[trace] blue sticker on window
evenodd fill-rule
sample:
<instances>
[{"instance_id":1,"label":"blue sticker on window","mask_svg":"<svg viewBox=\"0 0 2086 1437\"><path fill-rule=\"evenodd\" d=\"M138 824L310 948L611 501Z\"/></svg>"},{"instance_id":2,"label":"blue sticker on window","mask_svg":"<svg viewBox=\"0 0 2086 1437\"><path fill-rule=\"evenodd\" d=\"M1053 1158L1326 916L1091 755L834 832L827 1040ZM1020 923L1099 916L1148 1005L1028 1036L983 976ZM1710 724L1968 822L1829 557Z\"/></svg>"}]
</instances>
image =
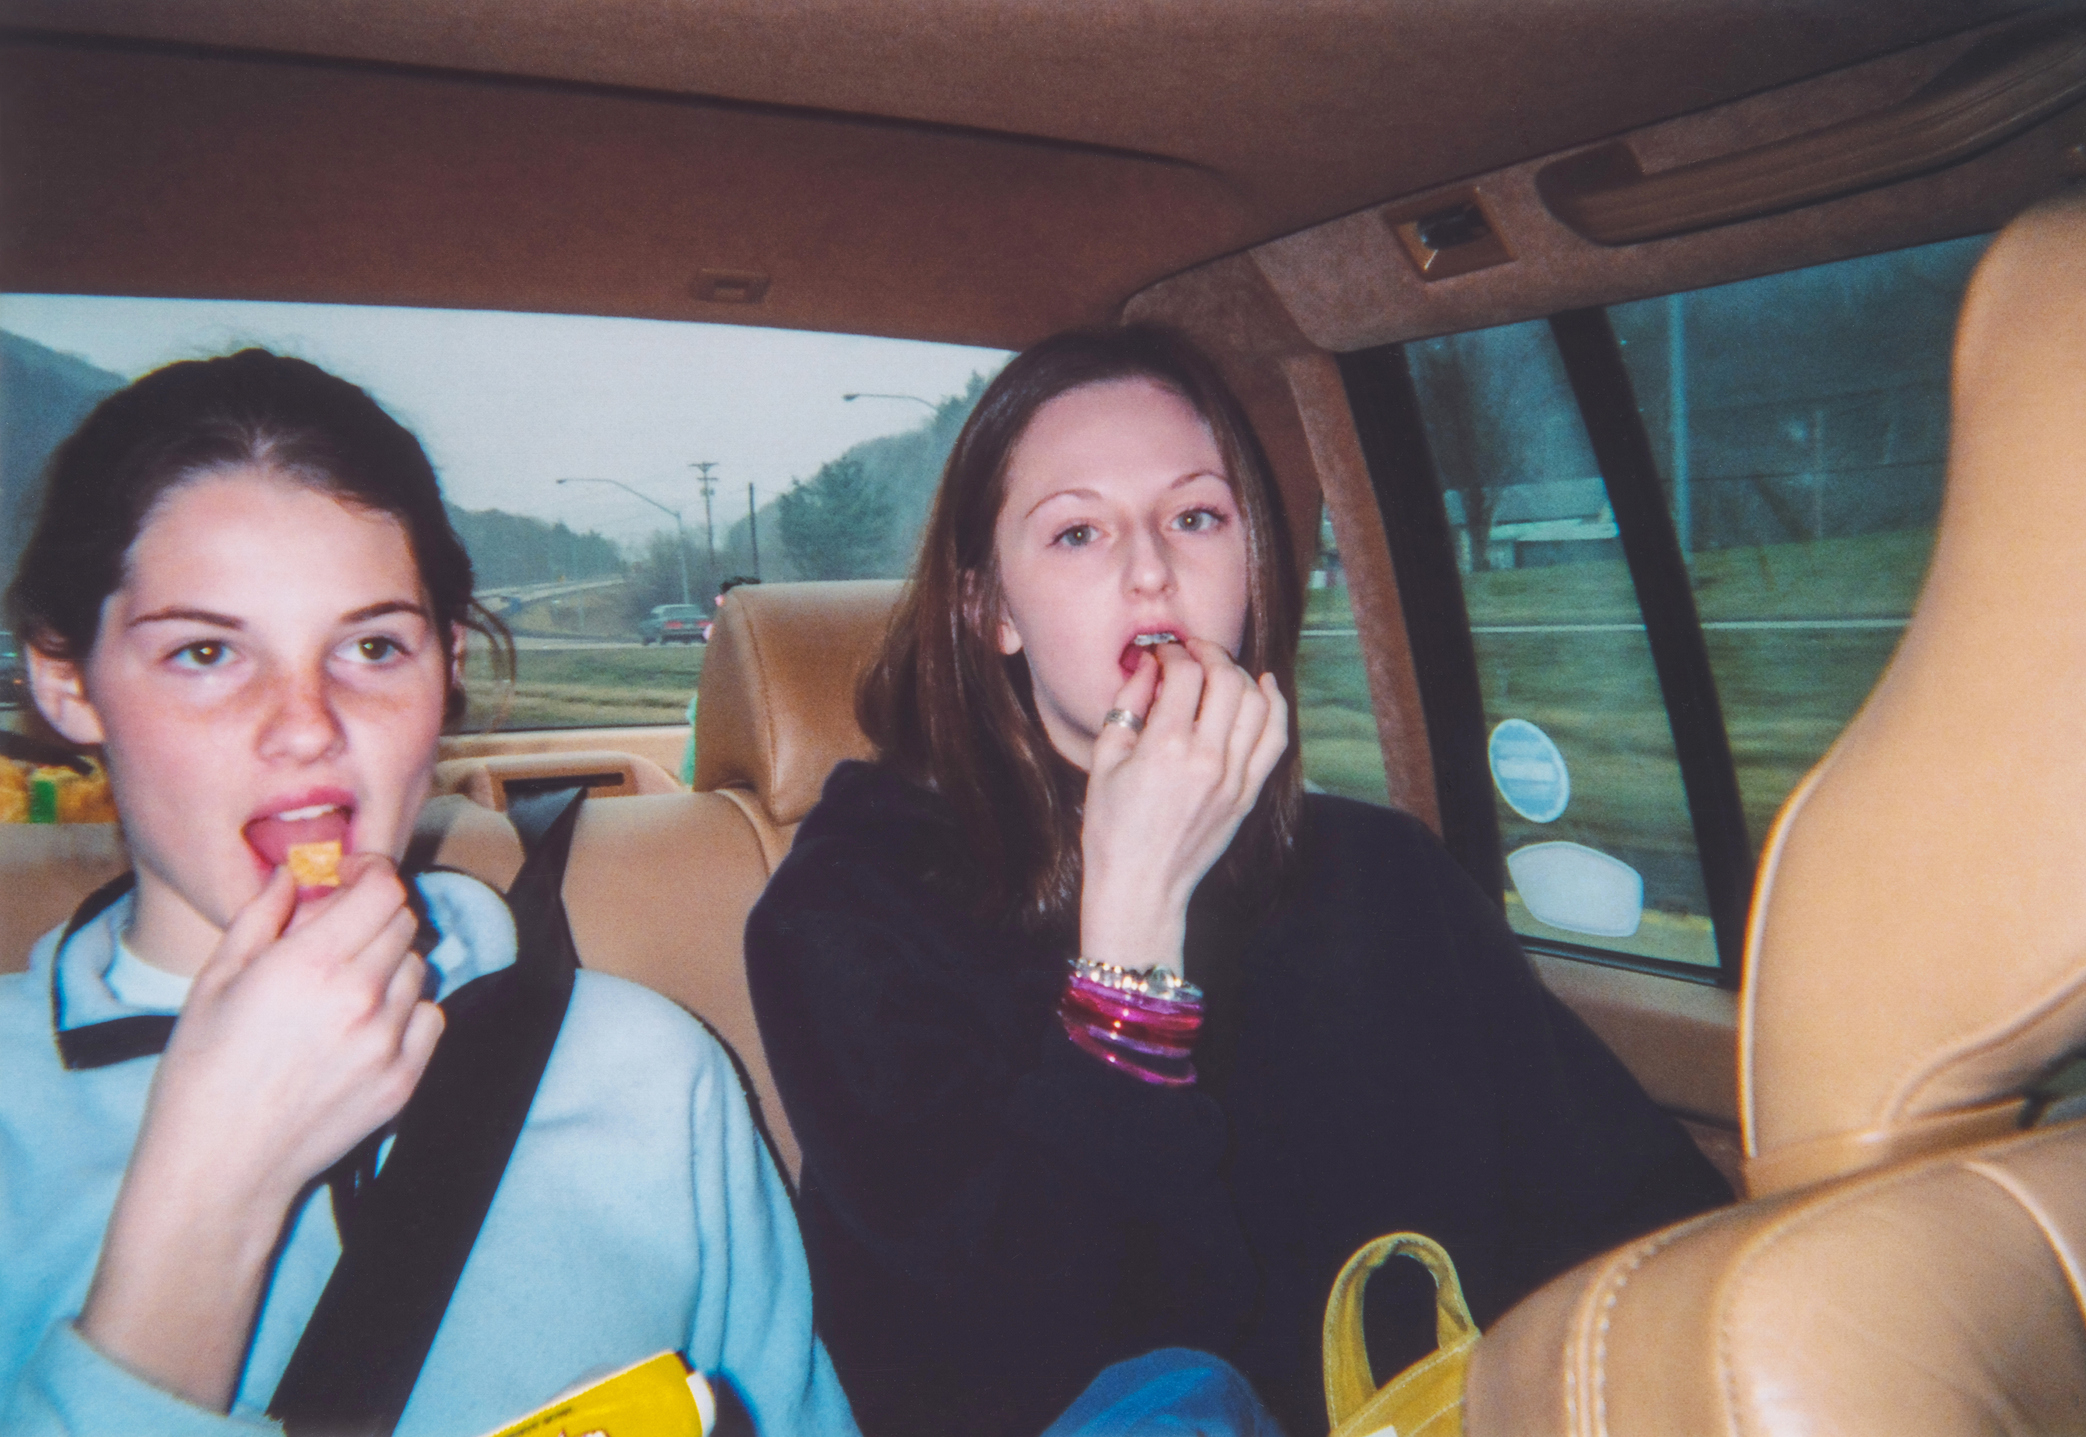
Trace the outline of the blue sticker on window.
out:
<instances>
[{"instance_id":1,"label":"blue sticker on window","mask_svg":"<svg viewBox=\"0 0 2086 1437\"><path fill-rule=\"evenodd\" d=\"M1536 725L1521 719L1507 719L1494 729L1487 749L1491 774L1502 798L1516 813L1535 823L1550 823L1563 814L1570 800L1569 774L1563 755L1553 741Z\"/></svg>"}]
</instances>

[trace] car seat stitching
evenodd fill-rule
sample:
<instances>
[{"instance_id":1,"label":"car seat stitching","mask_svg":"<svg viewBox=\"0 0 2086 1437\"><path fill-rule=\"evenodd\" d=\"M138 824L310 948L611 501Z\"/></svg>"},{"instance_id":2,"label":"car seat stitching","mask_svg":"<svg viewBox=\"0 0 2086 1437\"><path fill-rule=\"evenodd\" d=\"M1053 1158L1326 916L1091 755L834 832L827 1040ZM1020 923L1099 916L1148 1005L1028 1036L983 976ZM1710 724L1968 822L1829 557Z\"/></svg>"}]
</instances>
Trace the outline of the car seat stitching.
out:
<instances>
[{"instance_id":1,"label":"car seat stitching","mask_svg":"<svg viewBox=\"0 0 2086 1437\"><path fill-rule=\"evenodd\" d=\"M1595 1322L1591 1372L1588 1379L1592 1400L1588 1415L1593 1424L1591 1430L1596 1436L1607 1433L1605 1377L1606 1344L1614 1310L1635 1272L1659 1252L1702 1226L1716 1214L1708 1213L1660 1232L1634 1246L1620 1262L1611 1261L1600 1280L1599 1314Z\"/></svg>"},{"instance_id":2,"label":"car seat stitching","mask_svg":"<svg viewBox=\"0 0 2086 1437\"><path fill-rule=\"evenodd\" d=\"M1734 1293L1742 1288L1745 1275L1779 1243L1857 1200L1864 1200L1889 1187L1899 1186L1957 1160L1952 1153L1907 1166L1902 1170L1849 1184L1840 1190L1798 1202L1745 1244L1744 1250L1723 1288ZM1735 1336L1729 1322L1731 1307L1726 1303L1717 1328L1717 1361L1727 1404L1730 1431L1740 1431L1743 1412L1737 1388L1737 1365L1730 1352Z\"/></svg>"}]
</instances>

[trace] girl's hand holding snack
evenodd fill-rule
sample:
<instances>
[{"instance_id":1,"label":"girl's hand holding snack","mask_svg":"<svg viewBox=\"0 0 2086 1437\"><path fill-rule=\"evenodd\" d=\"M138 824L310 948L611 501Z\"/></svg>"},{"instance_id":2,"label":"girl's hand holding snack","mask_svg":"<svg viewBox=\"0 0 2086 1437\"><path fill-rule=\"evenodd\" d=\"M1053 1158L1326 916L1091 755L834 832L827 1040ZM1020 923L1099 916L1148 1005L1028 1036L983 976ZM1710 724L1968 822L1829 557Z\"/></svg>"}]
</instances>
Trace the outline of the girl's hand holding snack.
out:
<instances>
[{"instance_id":1,"label":"girl's hand holding snack","mask_svg":"<svg viewBox=\"0 0 2086 1437\"><path fill-rule=\"evenodd\" d=\"M401 1109L420 1077L442 1028L441 1009L421 997L427 967L409 947L418 925L393 864L381 855L355 854L341 861L341 887L330 897L298 905L291 871L284 867L235 919L196 983L164 1056L139 1148L144 1154L161 1124L183 1126L182 1145L220 1169L243 1173L257 1189L288 1199Z\"/></svg>"},{"instance_id":2,"label":"girl's hand holding snack","mask_svg":"<svg viewBox=\"0 0 2086 1437\"><path fill-rule=\"evenodd\" d=\"M1153 648L1118 694L1114 708L1144 719L1141 733L1120 721L1103 724L1094 745L1084 816L1080 951L1084 956L1139 971L1158 965L1181 971L1187 905L1198 883L1229 845L1288 742L1288 707L1272 674L1251 679L1218 643L1194 638Z\"/></svg>"},{"instance_id":3,"label":"girl's hand holding snack","mask_svg":"<svg viewBox=\"0 0 2086 1437\"><path fill-rule=\"evenodd\" d=\"M405 1106L444 1027L441 1009L422 998L426 965L409 947L418 926L394 866L383 856L360 854L343 859L338 893L299 906L290 870L281 868L235 918L196 981L165 1052L80 1327L104 1351L191 1401L222 1410L240 1368L251 1314L288 1211L303 1188Z\"/></svg>"}]
</instances>

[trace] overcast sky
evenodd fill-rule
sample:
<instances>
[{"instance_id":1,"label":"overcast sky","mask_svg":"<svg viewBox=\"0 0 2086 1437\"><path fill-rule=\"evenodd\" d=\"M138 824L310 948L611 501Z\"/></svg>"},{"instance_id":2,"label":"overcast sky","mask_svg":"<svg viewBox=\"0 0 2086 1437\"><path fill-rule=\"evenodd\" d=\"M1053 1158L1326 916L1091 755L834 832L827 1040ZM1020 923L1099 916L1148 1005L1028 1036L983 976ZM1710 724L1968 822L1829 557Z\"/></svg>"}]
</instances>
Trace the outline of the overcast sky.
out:
<instances>
[{"instance_id":1,"label":"overcast sky","mask_svg":"<svg viewBox=\"0 0 2086 1437\"><path fill-rule=\"evenodd\" d=\"M555 485L562 476L614 477L683 512L692 537L700 533L702 505L690 462L714 460L718 534L744 515L749 481L763 503L859 440L918 427L929 415L919 403L877 399L843 402L844 393L883 391L937 401L963 390L974 372L994 373L1007 356L998 351L906 341L705 324L489 312L242 302L0 295L0 327L128 378L169 362L258 344L317 363L365 387L426 444L454 504L535 514L631 541L671 522L665 515L606 485Z\"/></svg>"}]
</instances>

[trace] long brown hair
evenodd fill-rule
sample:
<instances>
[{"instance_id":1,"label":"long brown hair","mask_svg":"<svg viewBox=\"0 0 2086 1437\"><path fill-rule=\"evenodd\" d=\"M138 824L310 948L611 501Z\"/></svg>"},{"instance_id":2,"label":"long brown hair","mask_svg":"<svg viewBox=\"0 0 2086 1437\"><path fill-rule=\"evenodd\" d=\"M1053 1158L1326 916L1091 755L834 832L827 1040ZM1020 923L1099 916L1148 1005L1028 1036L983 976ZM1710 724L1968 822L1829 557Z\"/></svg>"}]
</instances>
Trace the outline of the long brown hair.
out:
<instances>
[{"instance_id":1,"label":"long brown hair","mask_svg":"<svg viewBox=\"0 0 2086 1437\"><path fill-rule=\"evenodd\" d=\"M995 638L1002 600L993 542L1011 454L1041 407L1069 391L1096 384L1141 378L1163 386L1191 404L1212 430L1243 520L1248 564L1247 622L1238 661L1250 674L1274 673L1294 712L1294 663L1298 638L1299 598L1291 545L1257 439L1214 365L1180 335L1151 325L1059 334L1019 354L989 385L954 444L921 543L913 574L879 656L863 677L857 716L884 763L945 798L962 833L980 909L1038 931L1055 931L1076 917L1081 878L1082 777L1056 752L1036 712L1024 655L1002 656ZM1215 872L1249 893L1271 893L1294 849L1301 811L1301 773L1293 739Z\"/></svg>"}]
</instances>

